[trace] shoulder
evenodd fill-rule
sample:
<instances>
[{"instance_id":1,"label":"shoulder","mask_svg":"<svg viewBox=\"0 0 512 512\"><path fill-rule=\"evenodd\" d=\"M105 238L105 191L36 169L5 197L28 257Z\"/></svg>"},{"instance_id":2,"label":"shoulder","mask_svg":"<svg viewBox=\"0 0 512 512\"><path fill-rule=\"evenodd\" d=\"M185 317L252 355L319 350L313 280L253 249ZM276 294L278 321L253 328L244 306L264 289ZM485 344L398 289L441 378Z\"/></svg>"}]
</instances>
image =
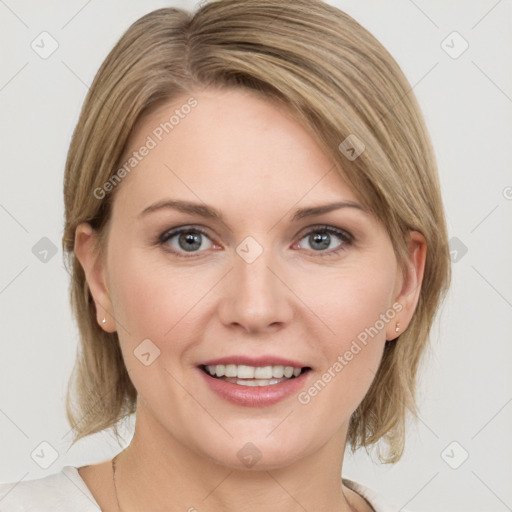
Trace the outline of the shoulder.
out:
<instances>
[{"instance_id":1,"label":"shoulder","mask_svg":"<svg viewBox=\"0 0 512 512\"><path fill-rule=\"evenodd\" d=\"M349 479L343 478L343 484L365 498L367 502L371 505L375 512L406 512L401 508L390 503L380 494L362 484L356 482Z\"/></svg>"},{"instance_id":2,"label":"shoulder","mask_svg":"<svg viewBox=\"0 0 512 512\"><path fill-rule=\"evenodd\" d=\"M72 466L64 466L59 472L39 479L0 484L0 510L10 512L98 512L100 508L85 483L81 478L76 467Z\"/></svg>"}]
</instances>

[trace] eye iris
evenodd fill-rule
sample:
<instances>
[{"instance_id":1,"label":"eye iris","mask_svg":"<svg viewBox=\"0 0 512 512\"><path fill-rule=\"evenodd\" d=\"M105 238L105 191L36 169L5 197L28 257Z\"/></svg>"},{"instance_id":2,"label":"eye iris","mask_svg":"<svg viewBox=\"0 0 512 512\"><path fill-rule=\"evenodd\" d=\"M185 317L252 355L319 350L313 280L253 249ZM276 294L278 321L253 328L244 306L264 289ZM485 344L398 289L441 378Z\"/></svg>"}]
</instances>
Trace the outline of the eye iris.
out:
<instances>
[{"instance_id":1,"label":"eye iris","mask_svg":"<svg viewBox=\"0 0 512 512\"><path fill-rule=\"evenodd\" d=\"M328 248L330 241L330 235L326 233L317 233L313 235L310 235L310 239L311 245L314 249L323 249ZM319 244L319 245L315 247L315 244Z\"/></svg>"},{"instance_id":2,"label":"eye iris","mask_svg":"<svg viewBox=\"0 0 512 512\"><path fill-rule=\"evenodd\" d=\"M196 233L189 232L180 234L179 239L179 243L181 248L186 251L192 251L200 248L201 244L201 239L200 241L201 233Z\"/></svg>"}]
</instances>

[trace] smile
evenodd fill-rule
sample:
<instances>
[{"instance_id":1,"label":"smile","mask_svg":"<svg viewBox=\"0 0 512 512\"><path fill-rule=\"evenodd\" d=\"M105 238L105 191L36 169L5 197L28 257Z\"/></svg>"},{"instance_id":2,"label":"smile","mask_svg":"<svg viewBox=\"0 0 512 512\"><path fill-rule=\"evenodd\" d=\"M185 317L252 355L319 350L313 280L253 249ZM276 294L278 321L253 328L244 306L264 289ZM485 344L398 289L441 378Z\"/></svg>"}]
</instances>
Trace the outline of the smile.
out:
<instances>
[{"instance_id":1,"label":"smile","mask_svg":"<svg viewBox=\"0 0 512 512\"><path fill-rule=\"evenodd\" d=\"M266 386L278 384L287 380L298 377L306 368L279 365L271 366L255 366L228 364L227 365L220 364L216 365L206 365L201 368L213 377L220 379L224 381L244 386Z\"/></svg>"},{"instance_id":2,"label":"smile","mask_svg":"<svg viewBox=\"0 0 512 512\"><path fill-rule=\"evenodd\" d=\"M210 390L222 398L237 405L258 407L271 405L299 392L305 385L311 369L310 367L299 367L279 365L271 366L255 366L228 364L224 365L200 365L199 368Z\"/></svg>"}]
</instances>

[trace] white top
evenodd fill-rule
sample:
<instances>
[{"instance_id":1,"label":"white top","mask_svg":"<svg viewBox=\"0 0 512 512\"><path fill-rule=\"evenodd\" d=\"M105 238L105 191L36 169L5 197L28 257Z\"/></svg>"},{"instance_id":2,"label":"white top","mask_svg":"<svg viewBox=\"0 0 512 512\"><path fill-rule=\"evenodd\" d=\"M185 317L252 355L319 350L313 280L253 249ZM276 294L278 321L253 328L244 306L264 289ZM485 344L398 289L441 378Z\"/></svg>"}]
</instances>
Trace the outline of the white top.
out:
<instances>
[{"instance_id":1,"label":"white top","mask_svg":"<svg viewBox=\"0 0 512 512\"><path fill-rule=\"evenodd\" d=\"M101 510L86 484L79 474L77 467L71 466L64 466L60 472L39 479L10 483L0 484L0 511L5 512L97 512ZM364 497L377 512L405 512L398 507L394 507L384 501L381 495L359 483L343 478L343 483L350 488Z\"/></svg>"}]
</instances>

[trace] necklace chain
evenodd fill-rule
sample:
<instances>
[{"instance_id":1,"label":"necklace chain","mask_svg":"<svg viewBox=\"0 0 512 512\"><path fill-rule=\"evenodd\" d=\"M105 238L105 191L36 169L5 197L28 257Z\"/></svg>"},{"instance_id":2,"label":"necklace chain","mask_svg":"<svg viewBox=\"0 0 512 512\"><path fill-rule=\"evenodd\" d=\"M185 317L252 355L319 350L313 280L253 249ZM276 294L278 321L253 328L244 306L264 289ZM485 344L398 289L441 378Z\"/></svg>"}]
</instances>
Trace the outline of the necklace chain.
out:
<instances>
[{"instance_id":1,"label":"necklace chain","mask_svg":"<svg viewBox=\"0 0 512 512\"><path fill-rule=\"evenodd\" d=\"M115 474L116 470L116 460L119 454L117 454L112 460L112 461L113 481L114 485L116 499L118 507L118 512L122 512L121 508L120 507L117 489L116 484L116 478Z\"/></svg>"}]
</instances>

